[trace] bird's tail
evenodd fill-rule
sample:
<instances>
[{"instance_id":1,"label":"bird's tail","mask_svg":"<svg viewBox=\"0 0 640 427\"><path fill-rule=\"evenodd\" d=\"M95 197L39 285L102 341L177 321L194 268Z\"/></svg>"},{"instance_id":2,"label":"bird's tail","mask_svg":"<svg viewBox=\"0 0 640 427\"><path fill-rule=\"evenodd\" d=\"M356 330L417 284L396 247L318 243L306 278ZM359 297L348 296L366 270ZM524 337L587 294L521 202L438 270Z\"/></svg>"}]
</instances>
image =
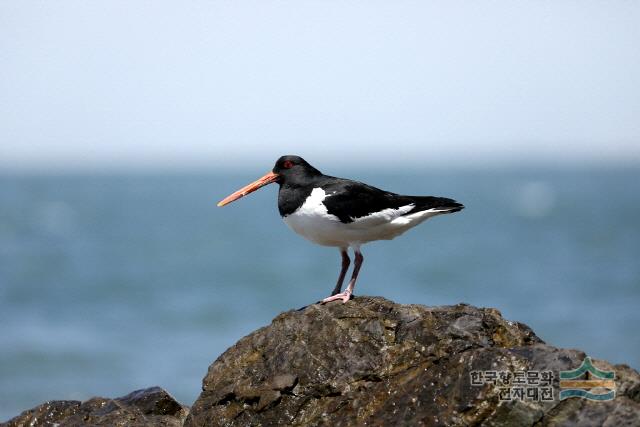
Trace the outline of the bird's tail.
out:
<instances>
[{"instance_id":1,"label":"bird's tail","mask_svg":"<svg viewBox=\"0 0 640 427\"><path fill-rule=\"evenodd\" d=\"M452 199L442 197L424 196L415 197L416 207L421 210L428 210L439 211L443 213L452 213L460 211L466 206Z\"/></svg>"}]
</instances>

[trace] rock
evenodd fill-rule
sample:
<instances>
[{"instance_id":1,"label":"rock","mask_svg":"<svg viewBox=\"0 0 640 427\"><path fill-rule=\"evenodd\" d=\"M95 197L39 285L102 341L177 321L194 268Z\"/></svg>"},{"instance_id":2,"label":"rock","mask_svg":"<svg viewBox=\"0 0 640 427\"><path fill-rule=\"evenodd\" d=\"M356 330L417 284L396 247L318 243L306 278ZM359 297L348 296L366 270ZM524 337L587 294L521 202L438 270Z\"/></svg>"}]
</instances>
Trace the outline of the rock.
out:
<instances>
[{"instance_id":1,"label":"rock","mask_svg":"<svg viewBox=\"0 0 640 427\"><path fill-rule=\"evenodd\" d=\"M525 325L505 320L496 309L481 309L462 304L442 307L396 304L383 298L359 297L347 303L315 304L300 310L280 314L271 323L237 342L211 365L203 382L203 390L186 419L185 426L250 426L295 425L358 426L425 425L552 426L640 425L640 375L625 365L612 365L604 361L592 361L598 369L616 371L617 398L606 402L589 401L578 398L559 400L559 370L572 370L580 366L586 355L580 351L561 349L547 345ZM500 400L500 384L471 385L471 373L475 371L553 371L553 400L528 399Z\"/></svg>"},{"instance_id":2,"label":"rock","mask_svg":"<svg viewBox=\"0 0 640 427\"><path fill-rule=\"evenodd\" d=\"M1 425L5 427L41 427L57 426L62 427L85 426L128 426L135 427L158 426L174 427L182 426L188 412L188 408L181 405L164 390L158 387L153 387L135 391L125 396L114 399L95 397L85 402L75 401L50 401L29 410Z\"/></svg>"},{"instance_id":3,"label":"rock","mask_svg":"<svg viewBox=\"0 0 640 427\"><path fill-rule=\"evenodd\" d=\"M187 427L206 426L359 426L434 425L457 426L640 426L640 374L626 365L612 365L605 361L593 360L596 369L615 372L616 397L609 401L590 401L579 398L559 399L559 372L577 369L587 357L582 351L555 348L546 344L524 324L506 321L496 309L478 308L463 304L439 307L397 304L380 297L358 297L345 304L339 302L312 305L300 310L282 313L270 324L243 338L219 357L210 367L203 381L203 390L191 410L175 401L166 391L157 387L137 391L116 399L95 397L87 401L50 401L25 412L1 426L183 426ZM550 399L530 397L505 400L500 379L472 384L472 376L487 372L552 374L548 385L527 388L553 391Z\"/></svg>"}]
</instances>

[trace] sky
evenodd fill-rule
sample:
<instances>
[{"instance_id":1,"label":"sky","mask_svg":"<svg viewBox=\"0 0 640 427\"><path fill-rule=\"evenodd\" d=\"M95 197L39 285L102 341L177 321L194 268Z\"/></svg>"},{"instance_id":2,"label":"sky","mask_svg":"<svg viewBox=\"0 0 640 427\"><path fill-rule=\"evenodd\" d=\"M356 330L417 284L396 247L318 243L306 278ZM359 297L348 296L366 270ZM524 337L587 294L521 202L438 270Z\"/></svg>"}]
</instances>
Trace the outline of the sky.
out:
<instances>
[{"instance_id":1,"label":"sky","mask_svg":"<svg viewBox=\"0 0 640 427\"><path fill-rule=\"evenodd\" d=\"M268 170L280 154L300 154L313 163L332 161L348 165L440 167L490 167L531 162L552 165L640 165L640 1L266 1L55 1L0 1L0 170L124 170L232 168L259 165Z\"/></svg>"}]
</instances>

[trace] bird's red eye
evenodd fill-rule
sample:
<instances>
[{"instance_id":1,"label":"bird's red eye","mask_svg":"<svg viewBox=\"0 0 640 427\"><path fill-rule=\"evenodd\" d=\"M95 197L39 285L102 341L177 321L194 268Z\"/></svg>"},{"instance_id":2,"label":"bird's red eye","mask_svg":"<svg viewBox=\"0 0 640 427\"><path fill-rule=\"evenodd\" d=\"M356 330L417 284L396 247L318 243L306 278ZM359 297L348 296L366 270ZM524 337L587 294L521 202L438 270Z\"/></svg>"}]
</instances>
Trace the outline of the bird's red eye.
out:
<instances>
[{"instance_id":1,"label":"bird's red eye","mask_svg":"<svg viewBox=\"0 0 640 427\"><path fill-rule=\"evenodd\" d=\"M287 160L283 163L283 167L286 169L289 169L293 167L293 162L292 162L288 160Z\"/></svg>"}]
</instances>

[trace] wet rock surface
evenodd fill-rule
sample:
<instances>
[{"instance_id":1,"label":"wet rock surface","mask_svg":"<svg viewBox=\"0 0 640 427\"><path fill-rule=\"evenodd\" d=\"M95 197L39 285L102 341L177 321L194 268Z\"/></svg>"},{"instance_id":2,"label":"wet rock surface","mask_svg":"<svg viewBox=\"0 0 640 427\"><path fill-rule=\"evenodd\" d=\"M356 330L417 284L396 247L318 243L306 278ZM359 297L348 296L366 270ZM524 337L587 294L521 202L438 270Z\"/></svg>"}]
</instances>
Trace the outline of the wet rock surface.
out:
<instances>
[{"instance_id":1,"label":"wet rock surface","mask_svg":"<svg viewBox=\"0 0 640 427\"><path fill-rule=\"evenodd\" d=\"M480 309L466 305L427 307L419 305L400 305L378 297L358 297L346 304L339 302L322 305L315 304L298 311L283 312L269 325L240 340L213 363L203 381L203 391L192 407L184 426L311 425L341 426L450 425L532 426L640 425L640 375L625 365L613 366L603 361L593 361L599 369L616 371L617 398L608 402L596 402L575 398L559 401L559 378L552 380L553 401L529 400L501 401L499 385L487 384L476 386L471 384L471 371L554 371L556 378L559 371L577 369L586 355L580 351L559 349L545 344L526 325L505 320L496 309Z\"/></svg>"},{"instance_id":2,"label":"wet rock surface","mask_svg":"<svg viewBox=\"0 0 640 427\"><path fill-rule=\"evenodd\" d=\"M463 305L433 307L397 304L380 297L357 297L346 304L335 302L323 305L318 304L280 314L268 325L243 338L219 357L210 367L203 381L202 393L190 410L177 402L165 391L157 387L137 391L117 399L95 398L85 401L51 401L25 412L2 426L270 426L283 425L306 426L399 426L440 425L463 426L640 426L640 374L626 365L612 365L605 361L594 360L592 364L601 370L615 372L616 398L610 401L598 402L575 398L559 400L559 372L578 368L587 355L578 350L561 349L547 345L524 324L505 320L497 310ZM554 372L547 388L554 390L552 400L531 398L504 400L502 383L471 384L472 372L525 372Z\"/></svg>"},{"instance_id":3,"label":"wet rock surface","mask_svg":"<svg viewBox=\"0 0 640 427\"><path fill-rule=\"evenodd\" d=\"M180 404L164 390L158 387L153 387L148 389L138 390L119 398L112 399L99 397L95 397L84 402L76 401L50 401L24 412L1 426L10 427L45 427L56 426L63 427L86 426L130 426L135 427L158 426L174 427L182 426L188 413L188 408Z\"/></svg>"}]
</instances>

